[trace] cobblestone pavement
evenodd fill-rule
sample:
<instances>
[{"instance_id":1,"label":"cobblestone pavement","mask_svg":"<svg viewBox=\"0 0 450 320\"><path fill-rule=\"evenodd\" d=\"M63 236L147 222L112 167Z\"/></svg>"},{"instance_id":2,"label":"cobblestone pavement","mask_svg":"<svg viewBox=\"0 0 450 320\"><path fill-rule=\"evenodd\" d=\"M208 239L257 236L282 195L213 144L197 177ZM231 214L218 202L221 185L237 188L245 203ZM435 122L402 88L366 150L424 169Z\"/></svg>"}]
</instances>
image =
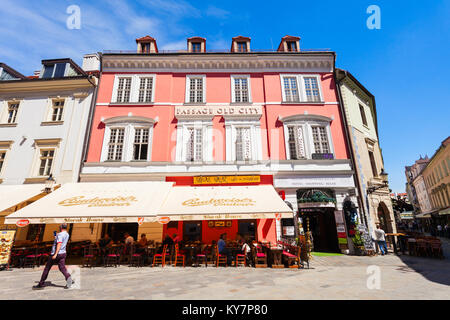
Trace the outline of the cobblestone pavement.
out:
<instances>
[{"instance_id":1,"label":"cobblestone pavement","mask_svg":"<svg viewBox=\"0 0 450 320\"><path fill-rule=\"evenodd\" d=\"M48 280L49 286L40 291L34 291L30 288L36 284L43 269L18 269L0 272L0 290L2 299L172 299L187 299L191 300L216 299L248 299L252 300L265 299L440 299L450 299L450 261L403 256L396 256L391 254L386 256L366 257L343 256L325 257L313 257L310 268L301 270L295 269L215 268L148 267L136 268L125 266L114 268L73 269L77 283L80 287L67 290L63 289L65 282L61 273L56 269L51 271ZM367 267L372 265L380 267L381 288L369 290L367 286Z\"/></svg>"}]
</instances>

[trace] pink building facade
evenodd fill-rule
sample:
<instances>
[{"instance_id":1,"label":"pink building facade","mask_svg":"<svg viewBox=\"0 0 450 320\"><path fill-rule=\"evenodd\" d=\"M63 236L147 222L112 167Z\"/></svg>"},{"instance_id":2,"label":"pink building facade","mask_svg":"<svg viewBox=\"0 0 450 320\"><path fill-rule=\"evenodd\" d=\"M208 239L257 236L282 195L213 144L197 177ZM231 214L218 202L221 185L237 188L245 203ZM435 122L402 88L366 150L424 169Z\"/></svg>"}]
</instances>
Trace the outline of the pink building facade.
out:
<instances>
[{"instance_id":1,"label":"pink building facade","mask_svg":"<svg viewBox=\"0 0 450 320\"><path fill-rule=\"evenodd\" d=\"M163 226L161 235L176 233L189 237L197 232L204 241L209 241L221 232L227 232L229 238L239 233L274 242L282 238L292 237L299 216L305 230L307 222L313 235L315 250L342 252L349 249L342 206L344 201L351 200L356 203L353 177L334 77L335 53L326 51L306 52L300 50L300 38L283 37L277 52L254 52L250 50L250 38L242 37L233 38L231 52L213 53L206 52L206 39L197 37L189 38L186 52L159 53L154 39L148 36L137 40L138 48L137 53L104 53L102 57L102 70L95 112L92 121L87 159L81 173L81 182L120 181L174 181L176 186L185 185L199 186L198 177L207 177L221 181L211 185L271 184L293 208L294 219L264 219L233 221L226 229L210 230L207 222L194 223L190 228L183 222ZM310 200L315 193L334 200L325 203ZM229 181L230 177L242 177L239 183Z\"/></svg>"}]
</instances>

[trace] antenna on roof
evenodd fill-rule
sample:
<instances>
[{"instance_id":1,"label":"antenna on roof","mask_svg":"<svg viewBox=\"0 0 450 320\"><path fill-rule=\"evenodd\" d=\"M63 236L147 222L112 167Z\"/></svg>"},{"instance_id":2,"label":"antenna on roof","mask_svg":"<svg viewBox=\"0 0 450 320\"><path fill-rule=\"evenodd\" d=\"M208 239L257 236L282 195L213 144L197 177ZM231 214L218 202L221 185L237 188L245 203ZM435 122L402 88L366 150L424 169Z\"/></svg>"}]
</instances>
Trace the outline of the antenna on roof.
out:
<instances>
[{"instance_id":1,"label":"antenna on roof","mask_svg":"<svg viewBox=\"0 0 450 320\"><path fill-rule=\"evenodd\" d=\"M274 50L272 38L270 38L272 49L273 50Z\"/></svg>"}]
</instances>

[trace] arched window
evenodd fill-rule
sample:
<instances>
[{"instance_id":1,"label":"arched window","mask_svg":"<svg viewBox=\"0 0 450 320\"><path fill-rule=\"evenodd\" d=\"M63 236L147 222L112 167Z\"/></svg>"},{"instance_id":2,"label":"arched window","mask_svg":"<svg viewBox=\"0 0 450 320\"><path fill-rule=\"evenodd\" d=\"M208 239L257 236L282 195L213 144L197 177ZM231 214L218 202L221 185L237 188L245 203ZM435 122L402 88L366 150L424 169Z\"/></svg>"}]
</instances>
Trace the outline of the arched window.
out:
<instances>
[{"instance_id":1,"label":"arched window","mask_svg":"<svg viewBox=\"0 0 450 320\"><path fill-rule=\"evenodd\" d=\"M324 116L316 115L294 115L286 117L280 119L284 126L284 131L286 151L286 159L290 160L313 159L334 159L334 150L331 135L330 124L332 119Z\"/></svg>"}]
</instances>

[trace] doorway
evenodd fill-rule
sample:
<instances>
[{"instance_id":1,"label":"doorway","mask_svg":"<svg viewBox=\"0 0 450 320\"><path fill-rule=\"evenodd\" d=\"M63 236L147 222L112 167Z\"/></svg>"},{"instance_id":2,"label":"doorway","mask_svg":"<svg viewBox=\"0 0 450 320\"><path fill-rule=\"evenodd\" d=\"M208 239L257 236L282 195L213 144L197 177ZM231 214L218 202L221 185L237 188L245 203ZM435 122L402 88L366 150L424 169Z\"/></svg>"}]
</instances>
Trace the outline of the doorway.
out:
<instances>
[{"instance_id":1,"label":"doorway","mask_svg":"<svg viewBox=\"0 0 450 320\"><path fill-rule=\"evenodd\" d=\"M309 218L309 229L312 235L313 245L313 251L317 252L321 252L340 253L339 245L334 212L334 208L324 208L317 211L310 212L305 214L305 218Z\"/></svg>"},{"instance_id":2,"label":"doorway","mask_svg":"<svg viewBox=\"0 0 450 320\"><path fill-rule=\"evenodd\" d=\"M108 233L110 237L114 242L123 241L124 241L124 234L127 232L132 236L134 240L137 240L138 232L139 225L136 223L107 223L109 224L104 224L102 230L102 237L104 237L105 233Z\"/></svg>"},{"instance_id":3,"label":"doorway","mask_svg":"<svg viewBox=\"0 0 450 320\"><path fill-rule=\"evenodd\" d=\"M242 235L246 240L252 241L256 240L256 220L239 220L238 223L238 233Z\"/></svg>"},{"instance_id":4,"label":"doorway","mask_svg":"<svg viewBox=\"0 0 450 320\"><path fill-rule=\"evenodd\" d=\"M378 207L378 218L382 229L387 233L391 233L393 232L392 227L392 222L390 218L389 211L386 206L383 202L381 202Z\"/></svg>"},{"instance_id":5,"label":"doorway","mask_svg":"<svg viewBox=\"0 0 450 320\"><path fill-rule=\"evenodd\" d=\"M191 222L184 222L183 225L183 241L202 241L202 222L200 221L193 221Z\"/></svg>"}]
</instances>

